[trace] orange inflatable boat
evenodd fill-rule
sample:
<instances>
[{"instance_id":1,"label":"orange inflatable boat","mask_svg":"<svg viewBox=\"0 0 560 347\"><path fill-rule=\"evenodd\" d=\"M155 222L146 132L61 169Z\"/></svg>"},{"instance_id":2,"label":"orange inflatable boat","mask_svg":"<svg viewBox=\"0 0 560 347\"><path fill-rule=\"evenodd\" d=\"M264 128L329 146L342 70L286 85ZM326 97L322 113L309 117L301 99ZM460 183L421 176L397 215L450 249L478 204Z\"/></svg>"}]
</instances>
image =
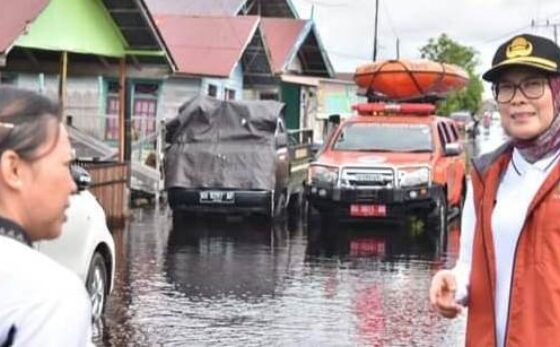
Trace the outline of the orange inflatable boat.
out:
<instances>
[{"instance_id":1,"label":"orange inflatable boat","mask_svg":"<svg viewBox=\"0 0 560 347\"><path fill-rule=\"evenodd\" d=\"M459 89L467 85L470 76L461 68L457 66L428 60L411 60L401 59L399 60L388 60L372 62L358 67L354 75L354 80L359 87L364 88L378 96L390 99L401 100L418 98L423 96L434 95L443 96L451 92Z\"/></svg>"}]
</instances>

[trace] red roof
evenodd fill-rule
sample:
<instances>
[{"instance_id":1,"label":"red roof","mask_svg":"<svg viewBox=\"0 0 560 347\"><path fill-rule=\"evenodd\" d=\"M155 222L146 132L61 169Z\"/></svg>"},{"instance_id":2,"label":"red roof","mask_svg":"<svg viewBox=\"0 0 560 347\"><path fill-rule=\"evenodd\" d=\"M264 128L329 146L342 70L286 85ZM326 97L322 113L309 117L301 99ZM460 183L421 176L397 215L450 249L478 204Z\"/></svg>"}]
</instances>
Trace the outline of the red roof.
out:
<instances>
[{"instance_id":1,"label":"red roof","mask_svg":"<svg viewBox=\"0 0 560 347\"><path fill-rule=\"evenodd\" d=\"M268 47L270 51L272 70L275 72L283 72L285 66L289 63L288 59L289 59L294 48L299 48L298 42L297 42L308 22L304 20L276 18L261 18L261 26Z\"/></svg>"},{"instance_id":2,"label":"red roof","mask_svg":"<svg viewBox=\"0 0 560 347\"><path fill-rule=\"evenodd\" d=\"M234 17L196 17L163 15L155 17L156 23L177 65L179 73L208 76L229 77L236 63L240 60L245 49L251 40L259 23L259 17L250 16Z\"/></svg>"},{"instance_id":3,"label":"red roof","mask_svg":"<svg viewBox=\"0 0 560 347\"><path fill-rule=\"evenodd\" d=\"M248 0L145 0L151 12L157 15L162 14L196 16L235 16L247 1Z\"/></svg>"},{"instance_id":4,"label":"red roof","mask_svg":"<svg viewBox=\"0 0 560 347\"><path fill-rule=\"evenodd\" d=\"M27 25L35 20L35 19L48 4L51 0L1 0L0 21L0 53L6 53L18 38L24 31Z\"/></svg>"}]
</instances>

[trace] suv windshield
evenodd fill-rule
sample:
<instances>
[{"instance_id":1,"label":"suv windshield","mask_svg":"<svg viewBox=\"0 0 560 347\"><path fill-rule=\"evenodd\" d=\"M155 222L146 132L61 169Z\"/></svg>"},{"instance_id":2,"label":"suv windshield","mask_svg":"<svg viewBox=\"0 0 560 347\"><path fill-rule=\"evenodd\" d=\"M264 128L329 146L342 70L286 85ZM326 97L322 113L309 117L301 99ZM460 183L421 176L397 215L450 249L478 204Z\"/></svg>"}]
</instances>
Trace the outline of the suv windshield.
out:
<instances>
[{"instance_id":1,"label":"suv windshield","mask_svg":"<svg viewBox=\"0 0 560 347\"><path fill-rule=\"evenodd\" d=\"M402 152L432 152L432 135L429 125L423 124L395 124L363 123L350 123L345 126L338 135L333 147L334 150L355 151L379 151Z\"/></svg>"}]
</instances>

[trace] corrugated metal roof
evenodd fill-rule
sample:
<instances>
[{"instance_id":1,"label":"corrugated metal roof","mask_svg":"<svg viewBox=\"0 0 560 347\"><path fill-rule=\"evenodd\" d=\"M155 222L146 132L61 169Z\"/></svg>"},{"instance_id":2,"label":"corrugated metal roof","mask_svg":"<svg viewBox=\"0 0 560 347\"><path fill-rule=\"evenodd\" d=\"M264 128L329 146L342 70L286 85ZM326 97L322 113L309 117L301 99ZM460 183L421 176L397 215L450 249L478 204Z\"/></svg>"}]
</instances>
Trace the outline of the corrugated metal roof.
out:
<instances>
[{"instance_id":1,"label":"corrugated metal roof","mask_svg":"<svg viewBox=\"0 0 560 347\"><path fill-rule=\"evenodd\" d=\"M119 0L101 0L107 10L127 42L131 50L149 50L156 51L165 48L157 31L150 12L144 0L127 1Z\"/></svg>"},{"instance_id":2,"label":"corrugated metal roof","mask_svg":"<svg viewBox=\"0 0 560 347\"><path fill-rule=\"evenodd\" d=\"M246 3L248 4L243 8L243 13L249 15L258 15L263 17L284 18L298 18L297 12L290 0L254 0Z\"/></svg>"},{"instance_id":3,"label":"corrugated metal roof","mask_svg":"<svg viewBox=\"0 0 560 347\"><path fill-rule=\"evenodd\" d=\"M3 9L0 13L0 66L5 65L6 56L13 46L35 49L91 54L114 57L113 56L135 55L136 61L148 61L152 63L174 65L169 56L143 0L127 1L119 0L81 1L71 0L0 0ZM68 11L73 14L68 16Z\"/></svg>"},{"instance_id":4,"label":"corrugated metal roof","mask_svg":"<svg viewBox=\"0 0 560 347\"><path fill-rule=\"evenodd\" d=\"M261 23L261 27L264 33L265 39L270 50L272 70L276 73L284 72L285 68L289 63L289 59L292 57L294 48L296 48L298 41L302 35L308 21L303 20L268 18L262 18Z\"/></svg>"},{"instance_id":5,"label":"corrugated metal roof","mask_svg":"<svg viewBox=\"0 0 560 347\"><path fill-rule=\"evenodd\" d=\"M36 49L54 51L63 51L75 53L99 55L109 57L125 57L128 45L102 3L96 1L70 0L51 0L42 13L29 25L27 30L15 41L15 46Z\"/></svg>"},{"instance_id":6,"label":"corrugated metal roof","mask_svg":"<svg viewBox=\"0 0 560 347\"><path fill-rule=\"evenodd\" d=\"M277 74L286 73L290 65L297 57L300 61L302 66L300 73L307 76L328 77L332 77L334 74L330 61L312 21L281 18L261 18L261 26L266 43L270 50L272 70Z\"/></svg>"},{"instance_id":7,"label":"corrugated metal roof","mask_svg":"<svg viewBox=\"0 0 560 347\"><path fill-rule=\"evenodd\" d=\"M171 16L156 16L156 23L177 65L178 72L184 74L223 77L229 77L236 63L241 59L243 52L251 40L258 26L259 17L248 16L232 17L205 17Z\"/></svg>"},{"instance_id":8,"label":"corrugated metal roof","mask_svg":"<svg viewBox=\"0 0 560 347\"><path fill-rule=\"evenodd\" d=\"M50 0L2 0L2 9L0 12L0 53L6 53L11 47L18 37L25 31L27 24L32 22L48 4Z\"/></svg>"},{"instance_id":9,"label":"corrugated metal roof","mask_svg":"<svg viewBox=\"0 0 560 347\"><path fill-rule=\"evenodd\" d=\"M200 16L234 16L238 14L241 9L248 0L145 0L151 12L157 15L177 15Z\"/></svg>"},{"instance_id":10,"label":"corrugated metal roof","mask_svg":"<svg viewBox=\"0 0 560 347\"><path fill-rule=\"evenodd\" d=\"M180 15L199 16L225 16L248 15L255 15L265 17L298 18L297 11L290 0L146 0L151 11L156 14Z\"/></svg>"}]
</instances>

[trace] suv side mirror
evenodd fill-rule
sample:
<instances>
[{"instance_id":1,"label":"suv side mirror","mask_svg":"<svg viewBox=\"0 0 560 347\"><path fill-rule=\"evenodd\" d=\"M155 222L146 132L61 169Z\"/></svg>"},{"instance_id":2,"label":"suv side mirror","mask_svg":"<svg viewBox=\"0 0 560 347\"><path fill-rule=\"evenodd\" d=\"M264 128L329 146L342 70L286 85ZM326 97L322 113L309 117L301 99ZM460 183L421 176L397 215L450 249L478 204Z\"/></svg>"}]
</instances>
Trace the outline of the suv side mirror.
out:
<instances>
[{"instance_id":1,"label":"suv side mirror","mask_svg":"<svg viewBox=\"0 0 560 347\"><path fill-rule=\"evenodd\" d=\"M454 143L449 143L445 144L445 146L444 150L445 156L455 156L460 155L463 151L462 145L460 143L456 142Z\"/></svg>"},{"instance_id":2,"label":"suv side mirror","mask_svg":"<svg viewBox=\"0 0 560 347\"><path fill-rule=\"evenodd\" d=\"M77 186L79 192L85 190L90 186L91 182L91 177L89 173L83 168L73 163L70 167L71 174L74 181Z\"/></svg>"}]
</instances>

